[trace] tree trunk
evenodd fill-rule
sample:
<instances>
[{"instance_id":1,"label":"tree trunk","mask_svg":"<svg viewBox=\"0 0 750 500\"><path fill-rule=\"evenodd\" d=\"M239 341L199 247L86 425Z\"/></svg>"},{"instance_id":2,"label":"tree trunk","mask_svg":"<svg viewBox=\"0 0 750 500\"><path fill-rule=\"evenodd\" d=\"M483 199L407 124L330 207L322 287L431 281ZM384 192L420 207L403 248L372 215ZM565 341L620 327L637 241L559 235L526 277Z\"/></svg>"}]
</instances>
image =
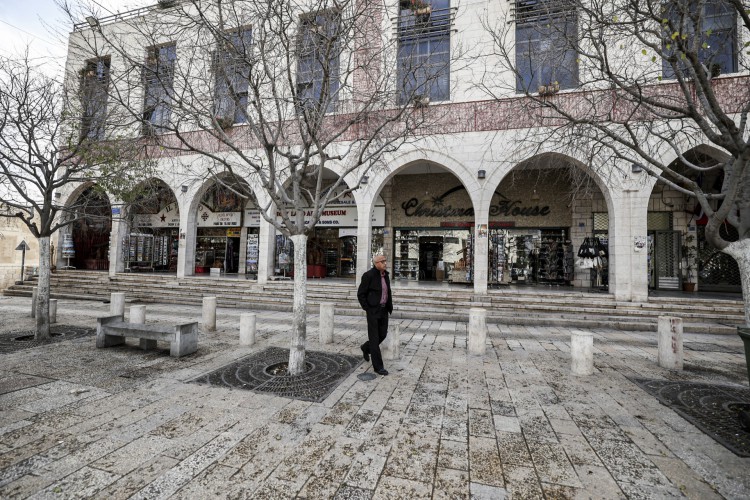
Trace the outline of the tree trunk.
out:
<instances>
[{"instance_id":1,"label":"tree trunk","mask_svg":"<svg viewBox=\"0 0 750 500\"><path fill-rule=\"evenodd\" d=\"M742 239L738 241L730 243L723 251L734 258L738 265L741 280L742 294L744 305L745 326L750 326L750 239Z\"/></svg>"},{"instance_id":2,"label":"tree trunk","mask_svg":"<svg viewBox=\"0 0 750 500\"><path fill-rule=\"evenodd\" d=\"M50 237L46 236L38 238L39 246L39 270L37 296L37 301L34 305L36 312L36 321L35 340L49 340L51 337L50 333L49 310L50 286Z\"/></svg>"},{"instance_id":3,"label":"tree trunk","mask_svg":"<svg viewBox=\"0 0 750 500\"><path fill-rule=\"evenodd\" d=\"M291 341L288 371L290 375L298 375L302 373L304 368L304 364L306 341L306 302L307 264L306 251L307 235L292 235L291 239L294 245L294 280L293 313L293 329Z\"/></svg>"}]
</instances>

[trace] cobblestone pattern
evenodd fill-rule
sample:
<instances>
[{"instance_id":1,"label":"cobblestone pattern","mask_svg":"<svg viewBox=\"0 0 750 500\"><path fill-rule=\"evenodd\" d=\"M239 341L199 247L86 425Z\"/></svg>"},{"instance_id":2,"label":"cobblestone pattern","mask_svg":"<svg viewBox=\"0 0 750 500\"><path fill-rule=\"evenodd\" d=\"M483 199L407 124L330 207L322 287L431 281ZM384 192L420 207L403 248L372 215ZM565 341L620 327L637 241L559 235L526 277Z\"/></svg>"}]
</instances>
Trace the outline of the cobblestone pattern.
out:
<instances>
[{"instance_id":1,"label":"cobblestone pattern","mask_svg":"<svg viewBox=\"0 0 750 500\"><path fill-rule=\"evenodd\" d=\"M96 349L92 338L82 338L0 356L0 498L264 498L353 499L476 498L745 498L750 496L749 459L737 457L630 381L628 377L719 383L747 387L739 338L686 334L686 341L716 344L738 352L687 351L685 372L667 372L656 365L655 333L595 330L595 375L580 378L570 375L569 329L489 325L487 355L475 358L466 355L466 323L401 320L402 358L387 365L391 375L363 382L356 377L372 367L362 364L320 404L185 382L270 346L288 347L289 314L264 312L258 315L258 343L250 348L238 346L239 311L219 309L218 331L200 337L198 353L184 358L169 358L165 350L141 351L135 342L122 348ZM308 349L355 355L366 331L364 317L337 317L334 344L317 345L317 317L309 316ZM0 325L28 328L28 299L0 298ZM148 318L168 322L200 317L200 308L149 305ZM62 320L89 326L108 306L91 303L68 303L60 310L76 312Z\"/></svg>"}]
</instances>

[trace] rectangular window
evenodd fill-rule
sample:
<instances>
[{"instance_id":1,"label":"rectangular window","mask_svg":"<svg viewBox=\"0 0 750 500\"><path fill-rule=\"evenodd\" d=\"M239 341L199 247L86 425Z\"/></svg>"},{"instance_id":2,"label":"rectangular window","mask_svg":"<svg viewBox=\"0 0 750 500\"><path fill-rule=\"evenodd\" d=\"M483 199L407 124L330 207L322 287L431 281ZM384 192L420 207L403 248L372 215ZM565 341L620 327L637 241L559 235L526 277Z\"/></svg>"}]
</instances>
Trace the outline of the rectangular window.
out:
<instances>
[{"instance_id":1,"label":"rectangular window","mask_svg":"<svg viewBox=\"0 0 750 500\"><path fill-rule=\"evenodd\" d=\"M561 89L575 88L579 85L577 55L577 15L574 3L568 0L515 0L516 44L517 90L521 92L555 92Z\"/></svg>"},{"instance_id":2,"label":"rectangular window","mask_svg":"<svg viewBox=\"0 0 750 500\"><path fill-rule=\"evenodd\" d=\"M341 52L340 36L341 24L340 12L328 10L302 16L300 23L297 52L298 51L296 83L297 110L324 110L328 112L332 111L337 100L340 85L339 78L339 63Z\"/></svg>"},{"instance_id":3,"label":"rectangular window","mask_svg":"<svg viewBox=\"0 0 750 500\"><path fill-rule=\"evenodd\" d=\"M225 48L217 53L215 60L215 116L221 125L226 125L247 123L248 90L250 74L250 69L252 33L249 28L228 33L224 42Z\"/></svg>"},{"instance_id":4,"label":"rectangular window","mask_svg":"<svg viewBox=\"0 0 750 500\"><path fill-rule=\"evenodd\" d=\"M690 77L685 60L685 53L697 51L700 62L705 66L711 76L717 76L723 73L732 73L737 71L737 48L736 9L729 0L706 0L701 10L694 0L672 0L666 8L668 22L663 27L663 51L665 56L662 63L663 77L669 79L676 78L675 70L685 77ZM692 36L696 32L701 34L699 38ZM687 37L674 36L674 32Z\"/></svg>"},{"instance_id":5,"label":"rectangular window","mask_svg":"<svg viewBox=\"0 0 750 500\"><path fill-rule=\"evenodd\" d=\"M401 104L413 99L417 103L450 100L450 36L452 21L452 15L450 7L450 0L401 0L397 27L398 39L397 72Z\"/></svg>"},{"instance_id":6,"label":"rectangular window","mask_svg":"<svg viewBox=\"0 0 750 500\"><path fill-rule=\"evenodd\" d=\"M81 139L100 140L104 138L108 97L107 93L110 75L110 61L108 57L87 62L81 73L80 90L80 96L82 108Z\"/></svg>"},{"instance_id":7,"label":"rectangular window","mask_svg":"<svg viewBox=\"0 0 750 500\"><path fill-rule=\"evenodd\" d=\"M144 69L144 107L143 118L145 134L164 132L170 122L171 112L171 102L174 90L174 74L176 58L176 46L174 44L164 46L148 48L147 59Z\"/></svg>"}]
</instances>

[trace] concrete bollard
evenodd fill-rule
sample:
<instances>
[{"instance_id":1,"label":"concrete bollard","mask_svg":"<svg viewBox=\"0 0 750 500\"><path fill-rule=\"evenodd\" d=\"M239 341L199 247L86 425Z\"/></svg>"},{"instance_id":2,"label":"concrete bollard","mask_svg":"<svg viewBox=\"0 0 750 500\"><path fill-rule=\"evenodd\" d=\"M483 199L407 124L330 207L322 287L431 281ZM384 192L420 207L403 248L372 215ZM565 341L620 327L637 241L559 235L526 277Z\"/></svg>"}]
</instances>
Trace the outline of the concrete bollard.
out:
<instances>
[{"instance_id":1,"label":"concrete bollard","mask_svg":"<svg viewBox=\"0 0 750 500\"><path fill-rule=\"evenodd\" d=\"M256 314L252 313L242 313L240 317L240 346L251 346L255 343L256 331Z\"/></svg>"},{"instance_id":2,"label":"concrete bollard","mask_svg":"<svg viewBox=\"0 0 750 500\"><path fill-rule=\"evenodd\" d=\"M49 302L49 320L50 324L56 323L57 322L56 318L57 310L57 299L50 299Z\"/></svg>"},{"instance_id":3,"label":"concrete bollard","mask_svg":"<svg viewBox=\"0 0 750 500\"><path fill-rule=\"evenodd\" d=\"M486 339L487 335L486 316L486 310L482 308L470 308L469 319L468 346L468 353L472 355L484 355L486 350Z\"/></svg>"},{"instance_id":4,"label":"concrete bollard","mask_svg":"<svg viewBox=\"0 0 750 500\"><path fill-rule=\"evenodd\" d=\"M111 315L117 315L124 316L125 304L125 293L116 293L111 293L110 306L110 311Z\"/></svg>"},{"instance_id":5,"label":"concrete bollard","mask_svg":"<svg viewBox=\"0 0 750 500\"><path fill-rule=\"evenodd\" d=\"M36 317L36 306L38 291L38 287L32 287L32 291L31 310L31 317L34 318Z\"/></svg>"},{"instance_id":6,"label":"concrete bollard","mask_svg":"<svg viewBox=\"0 0 750 500\"><path fill-rule=\"evenodd\" d=\"M381 345L381 353L384 360L398 360L400 357L400 325L396 325L394 331L389 334Z\"/></svg>"},{"instance_id":7,"label":"concrete bollard","mask_svg":"<svg viewBox=\"0 0 750 500\"><path fill-rule=\"evenodd\" d=\"M130 307L129 314L129 322L139 324L145 324L146 320L146 305L135 305ZM149 349L153 349L157 347L157 341L152 339L139 339L139 344L141 349L145 350Z\"/></svg>"},{"instance_id":8,"label":"concrete bollard","mask_svg":"<svg viewBox=\"0 0 750 500\"><path fill-rule=\"evenodd\" d=\"M570 347L571 353L571 372L575 375L585 376L593 374L593 333L581 331L573 331L571 334L571 343Z\"/></svg>"},{"instance_id":9,"label":"concrete bollard","mask_svg":"<svg viewBox=\"0 0 750 500\"><path fill-rule=\"evenodd\" d=\"M681 371L683 368L683 323L681 318L674 317L660 316L658 319L658 362L659 366L672 370Z\"/></svg>"},{"instance_id":10,"label":"concrete bollard","mask_svg":"<svg viewBox=\"0 0 750 500\"><path fill-rule=\"evenodd\" d=\"M320 344L329 344L333 342L334 328L334 303L320 303L319 330Z\"/></svg>"},{"instance_id":11,"label":"concrete bollard","mask_svg":"<svg viewBox=\"0 0 750 500\"><path fill-rule=\"evenodd\" d=\"M217 297L204 297L202 304L202 321L205 331L216 331L216 313Z\"/></svg>"}]
</instances>

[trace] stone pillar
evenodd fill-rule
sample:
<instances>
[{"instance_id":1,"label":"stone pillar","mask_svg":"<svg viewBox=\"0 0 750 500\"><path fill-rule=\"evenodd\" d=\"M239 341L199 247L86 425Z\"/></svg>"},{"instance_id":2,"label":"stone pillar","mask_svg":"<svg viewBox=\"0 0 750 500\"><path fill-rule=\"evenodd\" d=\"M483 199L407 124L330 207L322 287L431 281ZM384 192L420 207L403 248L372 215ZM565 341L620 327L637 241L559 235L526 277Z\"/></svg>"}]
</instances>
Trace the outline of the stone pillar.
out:
<instances>
[{"instance_id":1,"label":"stone pillar","mask_svg":"<svg viewBox=\"0 0 750 500\"><path fill-rule=\"evenodd\" d=\"M384 360L398 360L400 357L400 325L397 324L393 332L388 335L381 345L381 353Z\"/></svg>"},{"instance_id":2,"label":"stone pillar","mask_svg":"<svg viewBox=\"0 0 750 500\"><path fill-rule=\"evenodd\" d=\"M474 294L486 294L488 282L488 262L489 240L488 218L486 212L482 215L475 213L474 242L472 262L474 290Z\"/></svg>"},{"instance_id":3,"label":"stone pillar","mask_svg":"<svg viewBox=\"0 0 750 500\"><path fill-rule=\"evenodd\" d=\"M125 300L125 293L112 292L110 302L110 314L124 316Z\"/></svg>"},{"instance_id":4,"label":"stone pillar","mask_svg":"<svg viewBox=\"0 0 750 500\"><path fill-rule=\"evenodd\" d=\"M320 303L319 330L320 344L329 344L333 342L334 326L334 303Z\"/></svg>"},{"instance_id":5,"label":"stone pillar","mask_svg":"<svg viewBox=\"0 0 750 500\"><path fill-rule=\"evenodd\" d=\"M578 330L574 330L571 334L571 372L575 375L587 376L593 374L593 334L590 332L586 332Z\"/></svg>"},{"instance_id":6,"label":"stone pillar","mask_svg":"<svg viewBox=\"0 0 750 500\"><path fill-rule=\"evenodd\" d=\"M612 190L613 197L609 211L609 291L617 300L630 301L648 301L647 224L648 202L652 183L645 185L638 179L628 179L619 191ZM623 168L630 169L629 165Z\"/></svg>"},{"instance_id":7,"label":"stone pillar","mask_svg":"<svg viewBox=\"0 0 750 500\"><path fill-rule=\"evenodd\" d=\"M180 219L178 250L177 277L182 278L188 276L194 276L195 272L195 255L197 240L197 231L196 214L191 212L190 208L192 196L190 192L183 195L183 202L179 203L179 221Z\"/></svg>"},{"instance_id":8,"label":"stone pillar","mask_svg":"<svg viewBox=\"0 0 750 500\"><path fill-rule=\"evenodd\" d=\"M276 233L274 226L261 217L259 231L259 244L258 267L258 275L257 280L259 284L267 284L268 278L274 274L275 239ZM275 205L269 211L275 214Z\"/></svg>"},{"instance_id":9,"label":"stone pillar","mask_svg":"<svg viewBox=\"0 0 750 500\"><path fill-rule=\"evenodd\" d=\"M32 287L32 291L31 310L31 317L34 318L36 317L36 305L38 293L38 287Z\"/></svg>"},{"instance_id":10,"label":"stone pillar","mask_svg":"<svg viewBox=\"0 0 750 500\"><path fill-rule=\"evenodd\" d=\"M674 317L660 316L658 319L658 362L659 366L672 370L679 371L683 369L683 323L681 318Z\"/></svg>"},{"instance_id":11,"label":"stone pillar","mask_svg":"<svg viewBox=\"0 0 750 500\"><path fill-rule=\"evenodd\" d=\"M468 353L471 355L484 355L486 350L486 339L487 335L486 316L486 310L483 308L470 308L469 319L468 344Z\"/></svg>"},{"instance_id":12,"label":"stone pillar","mask_svg":"<svg viewBox=\"0 0 750 500\"><path fill-rule=\"evenodd\" d=\"M50 299L49 302L49 323L52 324L57 322L56 318L57 310L57 299Z\"/></svg>"},{"instance_id":13,"label":"stone pillar","mask_svg":"<svg viewBox=\"0 0 750 500\"><path fill-rule=\"evenodd\" d=\"M358 215L357 242L357 261L356 266L357 280L372 267L372 215L373 205L372 201L363 201L358 203L357 207ZM387 255L388 261L392 258Z\"/></svg>"},{"instance_id":14,"label":"stone pillar","mask_svg":"<svg viewBox=\"0 0 750 500\"><path fill-rule=\"evenodd\" d=\"M204 297L202 303L202 321L205 331L216 331L216 315L217 297Z\"/></svg>"},{"instance_id":15,"label":"stone pillar","mask_svg":"<svg viewBox=\"0 0 750 500\"><path fill-rule=\"evenodd\" d=\"M125 268L125 242L129 231L129 227L124 218L126 208L121 203L116 206L113 204L113 212L109 246L109 276L112 277L119 272L124 272Z\"/></svg>"},{"instance_id":16,"label":"stone pillar","mask_svg":"<svg viewBox=\"0 0 750 500\"><path fill-rule=\"evenodd\" d=\"M240 317L240 346L251 346L255 343L256 331L256 314L252 313L242 313Z\"/></svg>"}]
</instances>

